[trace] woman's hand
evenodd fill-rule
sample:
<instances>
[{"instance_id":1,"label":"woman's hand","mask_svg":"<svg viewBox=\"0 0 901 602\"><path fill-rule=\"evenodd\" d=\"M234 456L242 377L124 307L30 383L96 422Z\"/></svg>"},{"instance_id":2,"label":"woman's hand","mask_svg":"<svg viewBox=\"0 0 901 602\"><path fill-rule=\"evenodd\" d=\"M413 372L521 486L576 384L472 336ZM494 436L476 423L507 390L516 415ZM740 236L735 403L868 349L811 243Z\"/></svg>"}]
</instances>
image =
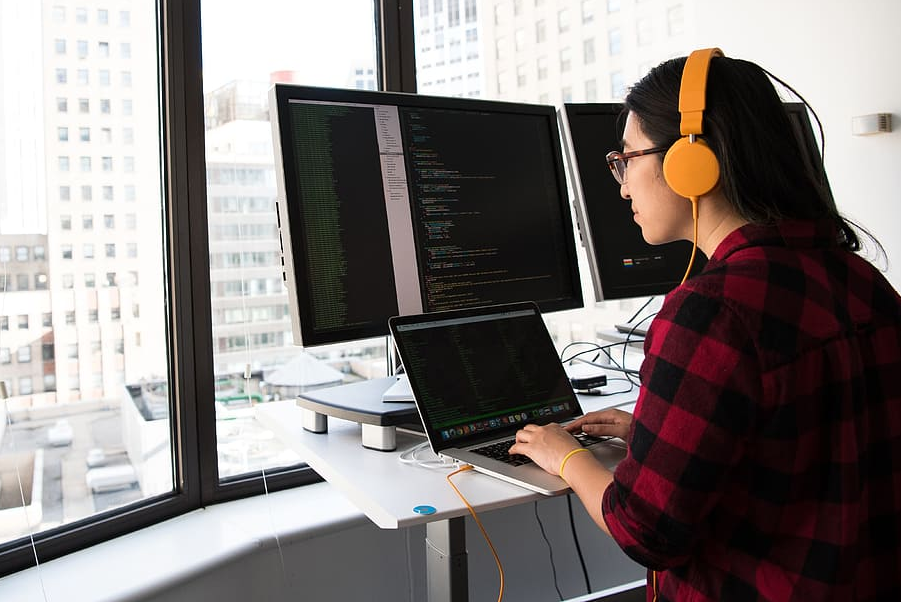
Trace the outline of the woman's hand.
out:
<instances>
[{"instance_id":1,"label":"woman's hand","mask_svg":"<svg viewBox=\"0 0 901 602\"><path fill-rule=\"evenodd\" d=\"M564 429L570 433L582 432L596 437L611 436L617 437L625 441L628 437L632 420L632 414L618 409L607 409L589 413L568 424Z\"/></svg>"},{"instance_id":2,"label":"woman's hand","mask_svg":"<svg viewBox=\"0 0 901 602\"><path fill-rule=\"evenodd\" d=\"M534 462L549 473L557 475L562 461L566 454L574 449L581 447L572 435L557 424L550 424L543 426L528 424L516 433L516 443L510 448L509 453L526 455Z\"/></svg>"}]
</instances>

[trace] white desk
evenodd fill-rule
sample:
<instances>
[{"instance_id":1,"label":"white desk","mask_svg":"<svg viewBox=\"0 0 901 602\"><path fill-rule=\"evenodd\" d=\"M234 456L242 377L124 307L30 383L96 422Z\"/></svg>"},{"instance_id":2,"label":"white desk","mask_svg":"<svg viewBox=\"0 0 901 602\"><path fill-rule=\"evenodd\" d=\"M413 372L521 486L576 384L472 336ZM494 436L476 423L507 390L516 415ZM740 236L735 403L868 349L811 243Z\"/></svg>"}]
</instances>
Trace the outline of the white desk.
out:
<instances>
[{"instance_id":1,"label":"white desk","mask_svg":"<svg viewBox=\"0 0 901 602\"><path fill-rule=\"evenodd\" d=\"M468 598L464 519L469 510L445 480L451 469L434 470L399 462L402 451L424 441L423 437L404 431L397 431L397 451L378 451L362 447L360 425L333 417L328 423L328 433L314 433L304 430L302 411L292 400L256 405L256 418L306 461L321 476L345 495L379 527L389 529L426 524L428 589L431 602L465 602ZM478 513L535 501L544 496L474 471L468 471L455 476L453 480ZM637 394L637 389L631 393L606 397L579 396L585 412L606 407L620 406L629 410ZM413 509L421 504L435 507L435 513L430 515L417 514Z\"/></svg>"}]
</instances>

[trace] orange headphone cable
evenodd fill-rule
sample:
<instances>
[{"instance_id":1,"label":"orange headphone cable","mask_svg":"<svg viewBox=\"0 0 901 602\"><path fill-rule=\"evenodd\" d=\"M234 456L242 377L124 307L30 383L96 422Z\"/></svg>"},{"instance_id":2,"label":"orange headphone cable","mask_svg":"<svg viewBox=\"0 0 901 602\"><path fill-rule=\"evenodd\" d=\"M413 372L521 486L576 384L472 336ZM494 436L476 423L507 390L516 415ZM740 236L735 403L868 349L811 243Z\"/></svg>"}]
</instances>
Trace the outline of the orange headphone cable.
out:
<instances>
[{"instance_id":1,"label":"orange headphone cable","mask_svg":"<svg viewBox=\"0 0 901 602\"><path fill-rule=\"evenodd\" d=\"M693 245L689 263L684 275L680 283L681 286L686 281L692 268L696 256L698 235L698 197L692 196L690 200L692 204L693 226Z\"/></svg>"},{"instance_id":2,"label":"orange headphone cable","mask_svg":"<svg viewBox=\"0 0 901 602\"><path fill-rule=\"evenodd\" d=\"M465 465L445 476L448 482L466 506L474 519L489 547L493 555L499 571L500 585L497 601L501 602L504 591L504 572L497 552L478 516L474 509L452 481L451 477L461 472L473 470L472 465Z\"/></svg>"}]
</instances>

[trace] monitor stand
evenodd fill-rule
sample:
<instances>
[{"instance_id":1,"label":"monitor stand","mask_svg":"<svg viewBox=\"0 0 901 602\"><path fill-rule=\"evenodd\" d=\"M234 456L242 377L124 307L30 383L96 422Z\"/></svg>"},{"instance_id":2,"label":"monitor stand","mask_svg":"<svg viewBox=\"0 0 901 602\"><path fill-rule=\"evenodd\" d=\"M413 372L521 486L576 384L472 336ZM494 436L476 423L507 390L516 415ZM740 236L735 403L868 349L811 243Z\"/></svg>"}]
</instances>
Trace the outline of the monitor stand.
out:
<instances>
[{"instance_id":1,"label":"monitor stand","mask_svg":"<svg viewBox=\"0 0 901 602\"><path fill-rule=\"evenodd\" d=\"M393 402L414 403L414 397L406 374L399 374L395 376L396 382L388 387L382 394L382 401L390 403Z\"/></svg>"}]
</instances>

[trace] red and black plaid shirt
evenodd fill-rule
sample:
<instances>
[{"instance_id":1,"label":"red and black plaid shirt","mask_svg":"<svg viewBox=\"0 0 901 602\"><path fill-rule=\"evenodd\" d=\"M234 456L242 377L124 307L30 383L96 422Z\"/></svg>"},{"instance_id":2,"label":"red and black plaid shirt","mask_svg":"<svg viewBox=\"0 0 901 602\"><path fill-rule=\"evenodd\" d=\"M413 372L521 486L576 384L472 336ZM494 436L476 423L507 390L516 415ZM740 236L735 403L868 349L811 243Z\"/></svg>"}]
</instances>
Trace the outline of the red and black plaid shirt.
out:
<instances>
[{"instance_id":1,"label":"red and black plaid shirt","mask_svg":"<svg viewBox=\"0 0 901 602\"><path fill-rule=\"evenodd\" d=\"M603 515L615 540L635 561L657 571L658 601L709 600L901 600L901 299L879 272L863 259L836 246L836 230L826 223L792 222L775 227L746 226L730 234L719 246L702 273L670 293L649 329L641 371L642 388L634 414L628 457L620 463L603 499Z\"/></svg>"}]
</instances>

